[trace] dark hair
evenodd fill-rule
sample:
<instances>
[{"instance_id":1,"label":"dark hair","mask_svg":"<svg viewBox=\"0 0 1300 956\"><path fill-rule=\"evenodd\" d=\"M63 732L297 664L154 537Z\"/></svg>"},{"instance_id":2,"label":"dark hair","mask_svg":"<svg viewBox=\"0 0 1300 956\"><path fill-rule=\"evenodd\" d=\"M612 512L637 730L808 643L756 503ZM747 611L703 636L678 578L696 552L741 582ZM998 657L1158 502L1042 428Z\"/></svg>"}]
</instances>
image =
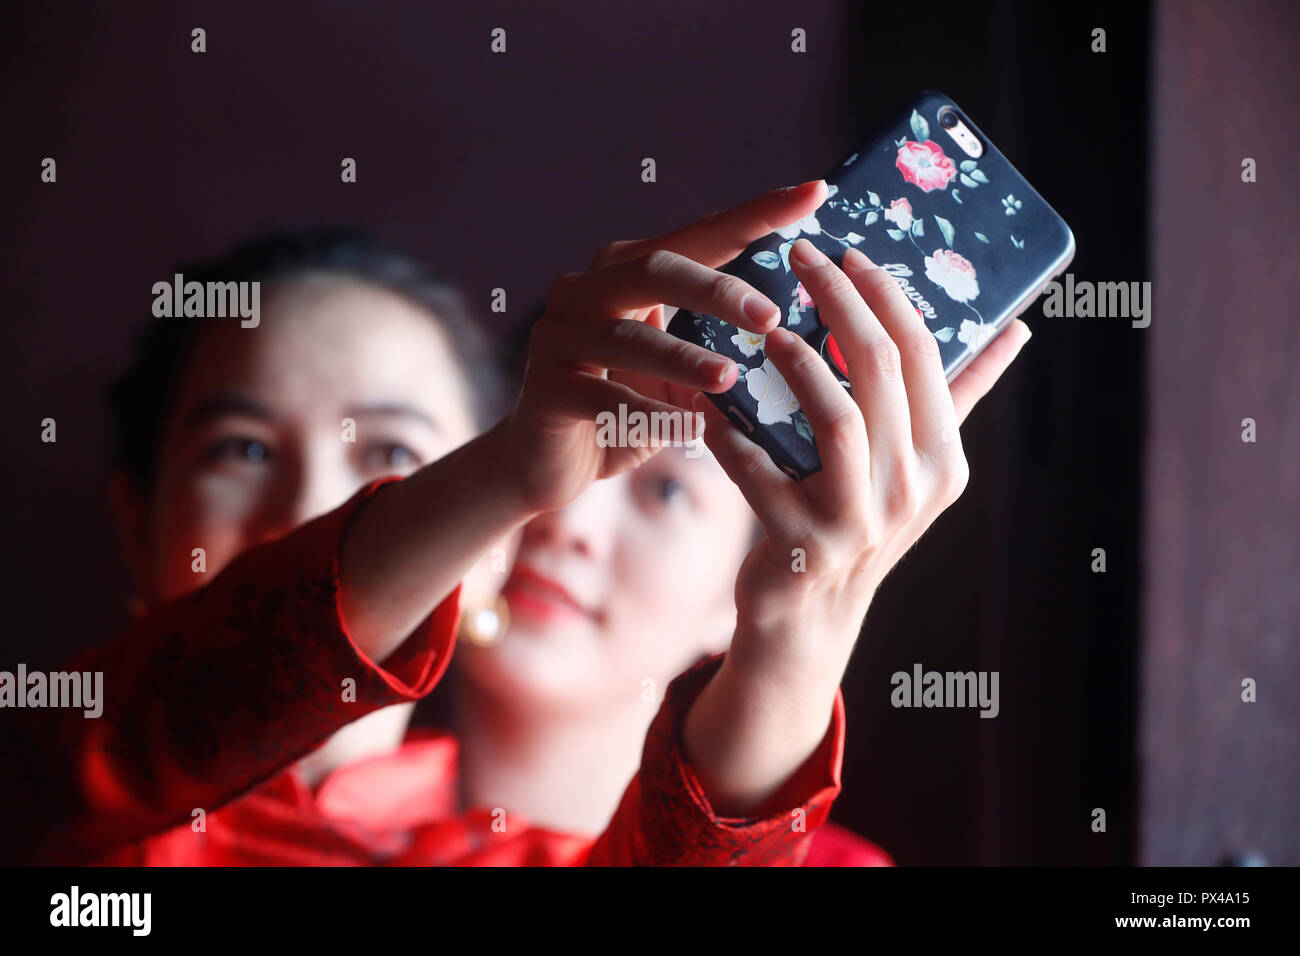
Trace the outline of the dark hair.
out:
<instances>
[{"instance_id":1,"label":"dark hair","mask_svg":"<svg viewBox=\"0 0 1300 956\"><path fill-rule=\"evenodd\" d=\"M413 255L361 228L315 228L265 234L236 245L225 257L176 266L186 282L258 281L269 284L321 273L352 278L390 290L430 312L446 334L462 366L477 425L485 428L503 411L504 379L483 331L455 286ZM158 447L167 411L203 326L201 319L165 317L154 320L140 335L131 364L107 391L112 420L113 466L123 468L141 494L152 490Z\"/></svg>"}]
</instances>

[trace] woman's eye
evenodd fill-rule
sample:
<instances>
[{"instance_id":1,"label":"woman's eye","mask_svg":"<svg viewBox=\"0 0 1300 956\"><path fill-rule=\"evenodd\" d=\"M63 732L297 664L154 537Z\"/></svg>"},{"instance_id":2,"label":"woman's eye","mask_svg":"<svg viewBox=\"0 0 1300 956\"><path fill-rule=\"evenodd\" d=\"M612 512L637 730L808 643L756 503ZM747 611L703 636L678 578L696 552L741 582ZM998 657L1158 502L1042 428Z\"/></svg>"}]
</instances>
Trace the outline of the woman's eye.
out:
<instances>
[{"instance_id":1,"label":"woman's eye","mask_svg":"<svg viewBox=\"0 0 1300 956\"><path fill-rule=\"evenodd\" d=\"M270 451L264 443L258 440L238 437L229 437L217 441L208 446L203 453L204 460L211 462L261 462L270 458Z\"/></svg>"},{"instance_id":2,"label":"woman's eye","mask_svg":"<svg viewBox=\"0 0 1300 956\"><path fill-rule=\"evenodd\" d=\"M419 456L408 447L399 443L382 443L369 449L367 455L367 465L376 468L402 471L418 467L421 461Z\"/></svg>"},{"instance_id":3,"label":"woman's eye","mask_svg":"<svg viewBox=\"0 0 1300 956\"><path fill-rule=\"evenodd\" d=\"M667 475L649 476L647 491L654 505L661 506L681 507L690 503L690 495L685 483Z\"/></svg>"},{"instance_id":4,"label":"woman's eye","mask_svg":"<svg viewBox=\"0 0 1300 956\"><path fill-rule=\"evenodd\" d=\"M671 478L664 478L658 484L658 489L659 497L666 502L671 502L685 496L685 486L676 480Z\"/></svg>"}]
</instances>

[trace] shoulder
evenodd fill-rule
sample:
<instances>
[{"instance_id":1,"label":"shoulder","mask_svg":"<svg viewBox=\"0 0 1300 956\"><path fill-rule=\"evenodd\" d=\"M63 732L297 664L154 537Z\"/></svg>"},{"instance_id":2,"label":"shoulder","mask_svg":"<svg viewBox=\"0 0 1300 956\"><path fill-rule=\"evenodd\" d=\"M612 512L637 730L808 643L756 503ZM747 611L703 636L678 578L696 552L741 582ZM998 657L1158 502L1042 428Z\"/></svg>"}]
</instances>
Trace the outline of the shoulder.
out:
<instances>
[{"instance_id":1,"label":"shoulder","mask_svg":"<svg viewBox=\"0 0 1300 956\"><path fill-rule=\"evenodd\" d=\"M814 834L803 866L894 866L893 860L884 850L843 827L827 821Z\"/></svg>"}]
</instances>

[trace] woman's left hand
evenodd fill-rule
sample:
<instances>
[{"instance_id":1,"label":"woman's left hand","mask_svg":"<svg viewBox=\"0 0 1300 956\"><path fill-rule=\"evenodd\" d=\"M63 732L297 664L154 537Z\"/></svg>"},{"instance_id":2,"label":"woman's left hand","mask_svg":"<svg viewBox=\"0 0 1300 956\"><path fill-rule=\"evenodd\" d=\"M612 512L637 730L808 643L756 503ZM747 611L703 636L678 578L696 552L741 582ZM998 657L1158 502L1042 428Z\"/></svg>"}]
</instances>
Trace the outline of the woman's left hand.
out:
<instances>
[{"instance_id":1,"label":"woman's left hand","mask_svg":"<svg viewBox=\"0 0 1300 956\"><path fill-rule=\"evenodd\" d=\"M796 396L815 434L823 470L796 483L700 394L693 405L708 421L704 440L755 511L767 534L745 558L736 583L737 629L725 661L688 716L685 741L698 770L704 769L710 795L739 813L751 808L809 757L825 735L830 709L874 592L888 571L965 488L969 472L957 426L1009 365L1030 335L1025 323L1015 320L948 386L935 339L894 278L855 249L845 253L842 270L803 238L792 247L789 260L845 357L852 390L841 385L819 354L797 335L782 328L767 334L764 351Z\"/></svg>"}]
</instances>

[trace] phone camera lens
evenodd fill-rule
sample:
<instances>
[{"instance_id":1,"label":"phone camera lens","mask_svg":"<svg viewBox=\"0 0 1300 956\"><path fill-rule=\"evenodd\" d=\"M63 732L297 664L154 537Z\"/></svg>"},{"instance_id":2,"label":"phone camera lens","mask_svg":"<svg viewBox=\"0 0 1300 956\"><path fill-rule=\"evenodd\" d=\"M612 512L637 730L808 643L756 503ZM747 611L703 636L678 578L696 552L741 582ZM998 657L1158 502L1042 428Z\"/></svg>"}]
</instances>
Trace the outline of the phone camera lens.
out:
<instances>
[{"instance_id":1,"label":"phone camera lens","mask_svg":"<svg viewBox=\"0 0 1300 956\"><path fill-rule=\"evenodd\" d=\"M958 123L958 118L955 112L951 110L946 110L940 114L940 121L943 126L948 129L954 128Z\"/></svg>"}]
</instances>

